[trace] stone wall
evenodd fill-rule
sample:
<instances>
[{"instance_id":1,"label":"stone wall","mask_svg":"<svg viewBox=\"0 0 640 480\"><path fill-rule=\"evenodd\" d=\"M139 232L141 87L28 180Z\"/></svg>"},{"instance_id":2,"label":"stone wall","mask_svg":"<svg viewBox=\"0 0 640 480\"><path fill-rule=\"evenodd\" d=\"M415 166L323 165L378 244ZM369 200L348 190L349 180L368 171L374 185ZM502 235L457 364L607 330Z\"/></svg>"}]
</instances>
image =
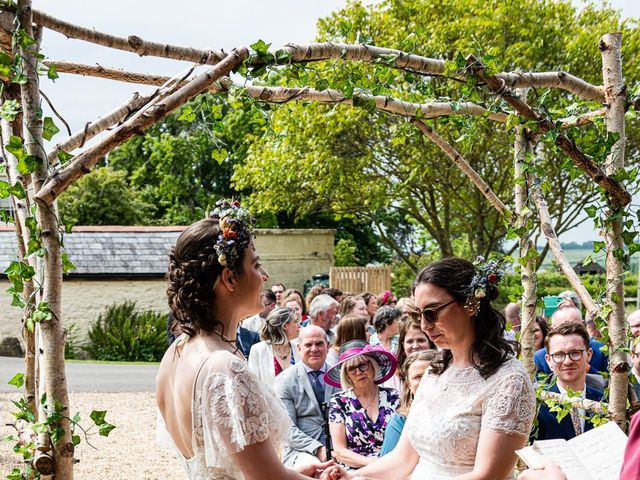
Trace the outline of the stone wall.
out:
<instances>
[{"instance_id":1,"label":"stone wall","mask_svg":"<svg viewBox=\"0 0 640 480\"><path fill-rule=\"evenodd\" d=\"M318 273L328 273L333 261L334 230L273 230L258 230L256 238L256 248L270 276L267 286L277 283L283 283L288 287L302 289L305 280ZM165 291L166 287L163 279L105 278L88 279L72 277L64 280L62 306L65 325L75 324L81 337L85 337L90 323L96 320L108 305L129 300L135 301L140 308L163 312L168 310ZM11 299L6 292L10 285L6 278L0 278L0 341L7 336L20 337L20 326L21 310L10 306Z\"/></svg>"}]
</instances>

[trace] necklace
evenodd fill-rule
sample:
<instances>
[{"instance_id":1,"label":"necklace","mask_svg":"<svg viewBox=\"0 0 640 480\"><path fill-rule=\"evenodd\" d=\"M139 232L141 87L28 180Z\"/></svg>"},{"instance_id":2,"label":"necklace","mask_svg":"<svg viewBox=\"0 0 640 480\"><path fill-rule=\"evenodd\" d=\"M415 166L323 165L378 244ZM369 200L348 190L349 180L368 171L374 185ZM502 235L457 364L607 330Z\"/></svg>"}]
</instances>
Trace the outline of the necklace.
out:
<instances>
[{"instance_id":1,"label":"necklace","mask_svg":"<svg viewBox=\"0 0 640 480\"><path fill-rule=\"evenodd\" d=\"M223 332L216 330L214 331L224 342L233 347L233 349L232 353L235 354L239 352L241 353L237 344L236 339L229 339Z\"/></svg>"},{"instance_id":2,"label":"necklace","mask_svg":"<svg viewBox=\"0 0 640 480\"><path fill-rule=\"evenodd\" d=\"M290 355L291 353L291 349L289 345L288 348L289 346L287 353L284 355L279 354L281 353L276 352L276 350L274 347L274 352L279 359L283 360L287 359Z\"/></svg>"}]
</instances>

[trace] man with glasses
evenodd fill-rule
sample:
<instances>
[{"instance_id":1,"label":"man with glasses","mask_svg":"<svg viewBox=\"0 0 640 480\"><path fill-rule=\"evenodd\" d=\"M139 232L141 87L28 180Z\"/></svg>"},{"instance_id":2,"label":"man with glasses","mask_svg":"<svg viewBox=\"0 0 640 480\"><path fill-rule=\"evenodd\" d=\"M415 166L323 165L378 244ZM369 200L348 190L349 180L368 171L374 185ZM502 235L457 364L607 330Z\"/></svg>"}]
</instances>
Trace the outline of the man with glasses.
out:
<instances>
[{"instance_id":1,"label":"man with glasses","mask_svg":"<svg viewBox=\"0 0 640 480\"><path fill-rule=\"evenodd\" d=\"M551 379L548 389L551 392L560 393L567 396L597 401L601 401L604 395L602 391L589 387L586 383L586 377L593 351L590 347L590 339L586 328L581 324L574 322L565 322L551 329L545 341L547 348L546 360L554 375ZM537 436L535 426L533 437L538 440L561 439L568 440L594 427L589 420L590 414L580 408L573 408L559 423L556 412L551 412L548 406L542 404L539 410L538 417Z\"/></svg>"}]
</instances>

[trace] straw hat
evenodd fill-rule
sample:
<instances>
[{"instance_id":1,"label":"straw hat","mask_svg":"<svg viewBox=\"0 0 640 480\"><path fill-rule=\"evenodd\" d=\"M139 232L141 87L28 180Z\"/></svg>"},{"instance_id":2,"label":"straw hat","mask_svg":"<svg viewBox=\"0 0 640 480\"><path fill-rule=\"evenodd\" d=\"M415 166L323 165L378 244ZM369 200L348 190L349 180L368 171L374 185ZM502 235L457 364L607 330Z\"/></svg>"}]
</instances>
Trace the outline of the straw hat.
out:
<instances>
[{"instance_id":1,"label":"straw hat","mask_svg":"<svg viewBox=\"0 0 640 480\"><path fill-rule=\"evenodd\" d=\"M324 375L325 382L330 385L337 388L341 388L340 375L340 371L343 364L349 360L359 356L366 356L377 362L379 366L379 373L373 380L375 384L380 384L392 377L396 370L397 364L397 360L394 354L377 345L373 346L368 344L363 347L357 347L351 348L345 351L340 356L337 363L328 370Z\"/></svg>"}]
</instances>

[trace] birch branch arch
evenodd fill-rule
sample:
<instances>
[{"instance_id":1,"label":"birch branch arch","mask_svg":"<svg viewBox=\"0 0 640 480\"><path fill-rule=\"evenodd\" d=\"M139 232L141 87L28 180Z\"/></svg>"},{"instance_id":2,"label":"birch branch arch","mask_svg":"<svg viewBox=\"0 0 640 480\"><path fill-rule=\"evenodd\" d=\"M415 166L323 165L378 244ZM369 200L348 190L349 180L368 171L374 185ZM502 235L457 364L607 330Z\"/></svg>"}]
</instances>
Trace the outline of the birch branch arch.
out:
<instances>
[{"instance_id":1,"label":"birch branch arch","mask_svg":"<svg viewBox=\"0 0 640 480\"><path fill-rule=\"evenodd\" d=\"M515 212L510 209L450 143L438 134L427 120L445 116L470 115L505 124L514 114L536 124L534 133L526 126L518 126L514 158L517 174L522 174L523 156L534 148L531 139L551 130L559 131L555 142L580 169L602 188L610 206L611 227L606 231L608 296L606 317L611 328L612 371L610 417L623 427L626 417L626 374L620 349L626 337L620 260L608 252L622 247L621 228L614 216L630 203L630 195L615 175L624 167L624 134L625 92L622 82L619 34L606 34L601 41L603 64L603 86L591 84L567 72L505 72L489 75L477 58L468 57L468 68L454 74L455 79L477 78L477 88L485 88L513 109L496 111L466 100L454 107L450 102L417 102L396 97L358 93L350 97L337 90L319 90L309 87L275 87L234 84L228 75L240 67L277 67L325 61L378 64L424 76L445 77L447 62L399 50L360 44L318 43L303 45L291 44L269 56L240 47L229 52L150 42L134 35L124 38L75 25L32 8L30 0L0 0L0 39L6 53L13 57L19 53L26 79L19 95L22 106L19 122L2 120L2 144L12 185L20 185L28 194L24 200L13 194L13 203L37 204L36 219L47 254L36 268L44 280L41 291L25 295L25 316L45 302L52 317L36 327L36 336L42 336L43 362L35 367L33 346L29 348L26 366L28 380L25 395L36 418L46 414L33 401L47 394L47 407L63 414L57 425L63 434L41 439L38 449L48 458L41 472L65 480L73 478L73 445L68 418L69 405L64 367L64 338L61 307L62 265L55 199L76 180L91 171L101 157L204 91L219 93L235 90L256 101L272 103L313 102L357 106L355 100L371 103L378 111L407 118L462 171L501 215L514 225L527 226L527 206L535 204L553 254L592 315L603 311L568 265L553 230L542 192L534 176L527 174L525 184L516 190ZM190 72L171 77L82 64L71 61L42 61L42 66L56 66L58 72L159 86L153 93L134 96L54 146L48 153L42 150L42 122L37 113L40 100L38 85L38 42L10 42L17 26L30 38L38 38L43 27L76 39L137 54L157 56L206 66L206 70L193 76ZM513 92L516 88L555 88L586 100L600 102L604 107L574 118L555 121L527 104L526 95ZM561 132L586 124L603 115L608 129L620 135L612 150L610 161L605 169L584 153ZM535 247L531 241L521 241L520 254L526 265L522 273L524 322L523 351L527 353L526 365L533 370L531 329L535 310L535 273L529 252ZM32 176L20 174L10 143L14 137L24 140L27 154L43 160ZM22 246L29 238L29 208L16 209L16 231ZM16 98L14 82L4 77L3 103ZM60 154L85 148L64 165L59 162ZM111 131L89 147L85 143L111 127ZM22 247L18 259L28 265L33 262ZM25 336L33 344L33 334L25 330ZM41 375L44 380L34 387L34 379ZM604 411L599 404L584 407Z\"/></svg>"}]
</instances>

